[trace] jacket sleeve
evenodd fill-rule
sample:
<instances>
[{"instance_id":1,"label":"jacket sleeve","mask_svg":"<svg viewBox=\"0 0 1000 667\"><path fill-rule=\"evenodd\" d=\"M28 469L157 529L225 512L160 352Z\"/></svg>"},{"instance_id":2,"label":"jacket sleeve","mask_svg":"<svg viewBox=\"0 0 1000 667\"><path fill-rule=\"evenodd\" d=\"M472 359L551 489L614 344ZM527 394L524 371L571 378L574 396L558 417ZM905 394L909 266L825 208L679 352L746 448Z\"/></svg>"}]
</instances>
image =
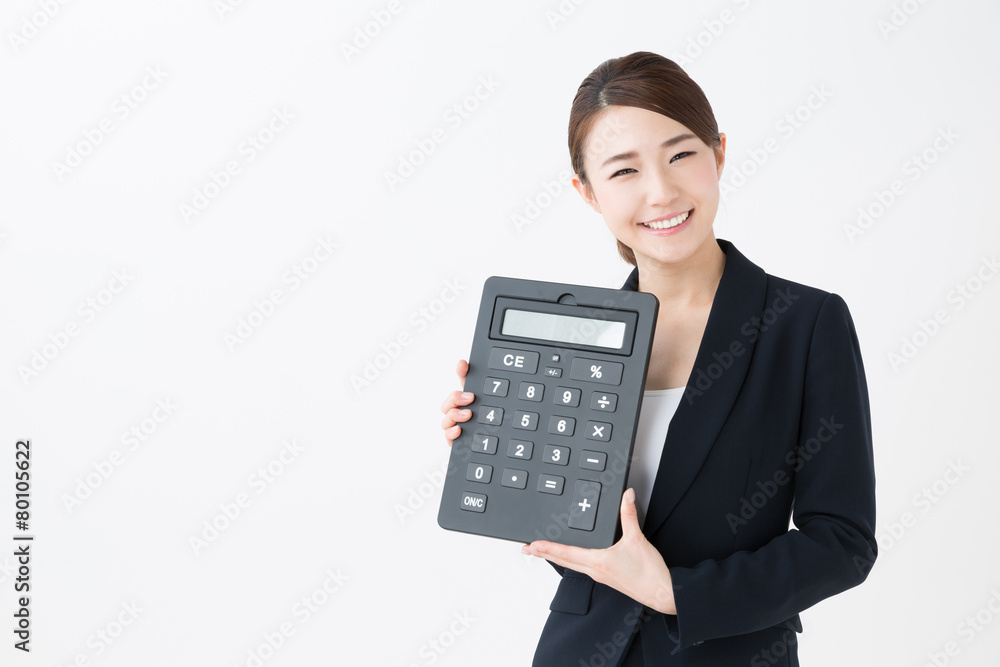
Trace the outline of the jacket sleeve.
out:
<instances>
[{"instance_id":1,"label":"jacket sleeve","mask_svg":"<svg viewBox=\"0 0 1000 667\"><path fill-rule=\"evenodd\" d=\"M875 483L869 400L858 339L847 305L840 296L831 292L820 306L808 350L794 471L793 528L754 551L741 551L719 560L703 561L691 567L670 567L675 597L677 626L681 648L709 639L740 634L778 625L825 598L862 583L878 555L875 537Z\"/></svg>"}]
</instances>

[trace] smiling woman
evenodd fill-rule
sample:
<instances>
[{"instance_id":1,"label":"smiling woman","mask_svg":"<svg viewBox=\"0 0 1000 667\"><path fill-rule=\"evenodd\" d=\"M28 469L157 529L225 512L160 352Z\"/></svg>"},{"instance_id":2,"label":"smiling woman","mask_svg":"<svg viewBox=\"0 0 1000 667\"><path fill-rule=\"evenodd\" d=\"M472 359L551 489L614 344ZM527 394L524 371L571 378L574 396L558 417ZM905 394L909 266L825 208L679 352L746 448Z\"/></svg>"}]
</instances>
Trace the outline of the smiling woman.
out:
<instances>
[{"instance_id":1,"label":"smiling woman","mask_svg":"<svg viewBox=\"0 0 1000 667\"><path fill-rule=\"evenodd\" d=\"M620 501L622 538L608 549L584 549L538 539L521 550L548 560L562 577L535 652L535 667L696 665L701 666L798 665L799 612L864 580L876 559L874 473L868 393L857 334L846 303L836 294L766 273L713 231L727 144L703 91L674 62L653 53L639 52L604 62L584 80L573 101L568 133L574 187L616 236L620 255L635 267L622 289L649 292L658 297L659 310L627 489ZM445 438L451 443L470 416L471 392L453 392L443 403ZM457 371L463 383L468 367L462 360Z\"/></svg>"}]
</instances>

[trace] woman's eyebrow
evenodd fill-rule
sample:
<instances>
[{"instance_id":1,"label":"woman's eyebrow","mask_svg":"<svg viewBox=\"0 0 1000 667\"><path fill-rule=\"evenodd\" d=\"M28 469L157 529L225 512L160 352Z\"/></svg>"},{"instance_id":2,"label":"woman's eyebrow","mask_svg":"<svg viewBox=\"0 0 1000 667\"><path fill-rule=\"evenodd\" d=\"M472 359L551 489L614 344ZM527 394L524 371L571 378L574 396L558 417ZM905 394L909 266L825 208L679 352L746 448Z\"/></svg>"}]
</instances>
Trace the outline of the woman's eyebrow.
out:
<instances>
[{"instance_id":1,"label":"woman's eyebrow","mask_svg":"<svg viewBox=\"0 0 1000 667\"><path fill-rule=\"evenodd\" d=\"M682 141L693 138L698 138L693 133L685 133L666 140L660 144L660 148L668 148ZM617 154L606 159L600 166L600 169L613 162L631 159L637 157L637 153L634 151Z\"/></svg>"}]
</instances>

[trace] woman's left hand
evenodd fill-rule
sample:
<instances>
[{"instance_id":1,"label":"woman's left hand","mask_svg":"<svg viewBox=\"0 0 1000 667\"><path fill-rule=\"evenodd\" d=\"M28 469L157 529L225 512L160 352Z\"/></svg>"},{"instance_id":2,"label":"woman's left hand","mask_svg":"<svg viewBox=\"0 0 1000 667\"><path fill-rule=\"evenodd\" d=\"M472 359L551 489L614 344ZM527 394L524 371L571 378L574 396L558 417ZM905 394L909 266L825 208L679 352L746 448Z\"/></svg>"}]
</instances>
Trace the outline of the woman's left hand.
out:
<instances>
[{"instance_id":1,"label":"woman's left hand","mask_svg":"<svg viewBox=\"0 0 1000 667\"><path fill-rule=\"evenodd\" d=\"M630 488L624 493L621 508L621 522L623 534L620 540L611 547L604 549L589 549L538 540L524 546L521 553L542 557L556 564L586 575L598 582L611 587L654 610L669 614L676 614L676 610L670 573L660 553L646 538L639 525L634 500L634 490Z\"/></svg>"}]
</instances>

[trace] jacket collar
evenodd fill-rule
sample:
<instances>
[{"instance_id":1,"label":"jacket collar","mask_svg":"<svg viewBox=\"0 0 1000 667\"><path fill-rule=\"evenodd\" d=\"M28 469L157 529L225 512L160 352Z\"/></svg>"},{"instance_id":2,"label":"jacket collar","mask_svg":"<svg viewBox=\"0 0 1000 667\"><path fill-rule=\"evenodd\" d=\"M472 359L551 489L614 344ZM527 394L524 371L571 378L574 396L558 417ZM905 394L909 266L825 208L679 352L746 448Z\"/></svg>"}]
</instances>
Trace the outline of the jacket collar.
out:
<instances>
[{"instance_id":1,"label":"jacket collar","mask_svg":"<svg viewBox=\"0 0 1000 667\"><path fill-rule=\"evenodd\" d=\"M684 395L670 423L644 524L644 533L650 536L661 527L695 479L723 426L745 379L758 335L759 318L765 307L767 278L764 271L749 260L728 240L716 239L726 258L722 276L711 307L706 327ZM632 272L621 289L635 291L638 286L638 268Z\"/></svg>"}]
</instances>

